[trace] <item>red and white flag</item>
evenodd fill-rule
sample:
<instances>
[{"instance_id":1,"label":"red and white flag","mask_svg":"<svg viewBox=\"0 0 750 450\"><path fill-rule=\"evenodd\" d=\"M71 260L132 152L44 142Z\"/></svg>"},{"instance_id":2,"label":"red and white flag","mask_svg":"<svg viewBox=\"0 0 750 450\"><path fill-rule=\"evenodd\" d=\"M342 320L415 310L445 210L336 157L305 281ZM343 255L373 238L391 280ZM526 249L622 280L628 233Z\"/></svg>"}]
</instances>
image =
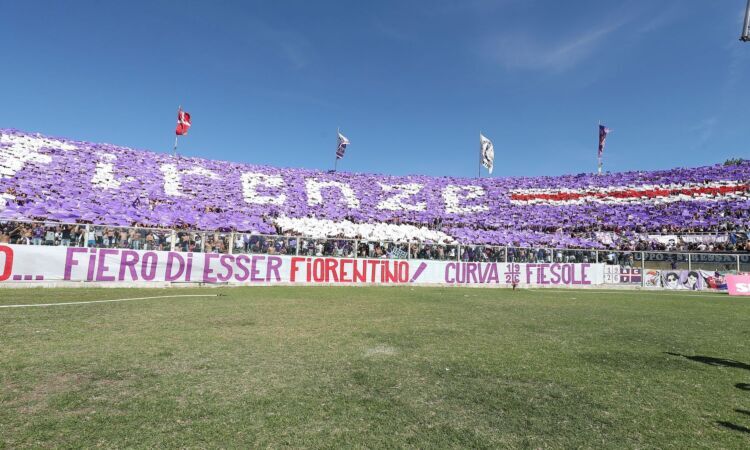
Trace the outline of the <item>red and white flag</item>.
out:
<instances>
[{"instance_id":1,"label":"red and white flag","mask_svg":"<svg viewBox=\"0 0 750 450\"><path fill-rule=\"evenodd\" d=\"M191 117L189 113L183 111L181 106L178 111L177 123L176 130L176 135L186 135L191 125Z\"/></svg>"}]
</instances>

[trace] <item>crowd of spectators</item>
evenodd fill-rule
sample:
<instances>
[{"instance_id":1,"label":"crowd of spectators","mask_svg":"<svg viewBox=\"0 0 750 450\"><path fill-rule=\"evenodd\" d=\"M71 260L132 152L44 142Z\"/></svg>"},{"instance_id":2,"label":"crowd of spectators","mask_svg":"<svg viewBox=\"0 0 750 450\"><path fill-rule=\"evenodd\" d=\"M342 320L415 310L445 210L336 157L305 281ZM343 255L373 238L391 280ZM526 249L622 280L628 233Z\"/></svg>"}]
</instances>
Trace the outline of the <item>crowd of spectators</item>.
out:
<instances>
[{"instance_id":1,"label":"crowd of spectators","mask_svg":"<svg viewBox=\"0 0 750 450\"><path fill-rule=\"evenodd\" d=\"M747 235L750 223L750 161L736 160L710 166L655 171L532 177L469 179L415 175L404 177L270 167L173 156L115 146L44 137L15 130L0 130L0 217L21 222L0 222L0 242L35 245L84 245L98 247L207 252L239 252L335 256L400 257L404 254L430 259L498 260L497 246L613 250L619 252L655 251L725 253L750 253ZM554 195L636 189L643 195L568 203L544 199L532 204L512 200L513 195L543 192ZM325 234L278 224L301 221L328 221ZM247 199L253 189L266 200L261 202ZM332 232L346 220L346 233ZM398 191L406 186L419 187L411 193ZM231 241L231 231L242 232L241 238ZM529 250L512 257L530 259ZM284 238L263 238L257 236L275 234ZM317 186L317 191L306 188L309 181ZM556 260L555 255L545 255L544 260ZM694 233L706 239L688 239ZM222 231L197 233L195 229ZM674 235L673 240L653 237ZM450 244L462 244L461 252ZM405 204L394 202L400 195Z\"/></svg>"},{"instance_id":2,"label":"crowd of spectators","mask_svg":"<svg viewBox=\"0 0 750 450\"><path fill-rule=\"evenodd\" d=\"M287 255L299 254L303 256L320 256L390 258L408 257L435 260L452 260L497 262L506 259L505 247L489 245L462 245L460 256L458 244L404 243L369 241L338 238L312 239L294 235L288 231L276 237L235 232L232 252ZM0 221L0 243L58 246L84 246L98 248L125 248L139 250L171 250L173 230L141 227L114 227L78 224L62 224L46 222L18 222ZM626 231L576 235L605 242L600 250L612 250L616 254L627 254L631 252L720 253L750 253L750 241L746 233L733 231L720 235L686 235L676 234L654 235ZM517 242L509 246L507 258L509 262L593 262L591 250L549 250L550 246L533 246L536 250ZM179 251L188 252L227 253L230 246L231 232L200 232L178 228L174 233L174 248ZM675 231L664 229L666 233Z\"/></svg>"}]
</instances>

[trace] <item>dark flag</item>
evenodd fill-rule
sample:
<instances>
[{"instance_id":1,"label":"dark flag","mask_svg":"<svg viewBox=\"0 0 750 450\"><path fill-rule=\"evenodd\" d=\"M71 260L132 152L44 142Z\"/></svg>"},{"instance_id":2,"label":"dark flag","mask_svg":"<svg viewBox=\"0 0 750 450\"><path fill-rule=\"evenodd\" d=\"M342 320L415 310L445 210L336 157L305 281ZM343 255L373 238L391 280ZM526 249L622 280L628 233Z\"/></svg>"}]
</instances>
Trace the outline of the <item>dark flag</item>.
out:
<instances>
[{"instance_id":1,"label":"dark flag","mask_svg":"<svg viewBox=\"0 0 750 450\"><path fill-rule=\"evenodd\" d=\"M603 153L606 142L607 135L612 131L604 125L599 124L599 135L598 158L602 158Z\"/></svg>"},{"instance_id":2,"label":"dark flag","mask_svg":"<svg viewBox=\"0 0 750 450\"><path fill-rule=\"evenodd\" d=\"M350 142L345 136L338 132L337 144L336 157L337 159L341 159L344 157L346 149Z\"/></svg>"}]
</instances>

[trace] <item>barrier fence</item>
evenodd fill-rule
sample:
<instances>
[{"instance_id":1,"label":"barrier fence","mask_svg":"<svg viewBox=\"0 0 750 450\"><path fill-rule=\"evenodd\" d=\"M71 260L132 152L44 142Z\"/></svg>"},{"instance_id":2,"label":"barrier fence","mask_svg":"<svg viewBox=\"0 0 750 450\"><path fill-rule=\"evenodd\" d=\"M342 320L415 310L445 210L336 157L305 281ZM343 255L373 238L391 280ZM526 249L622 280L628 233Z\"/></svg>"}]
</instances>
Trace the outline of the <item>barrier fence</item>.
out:
<instances>
[{"instance_id":1,"label":"barrier fence","mask_svg":"<svg viewBox=\"0 0 750 450\"><path fill-rule=\"evenodd\" d=\"M750 254L692 253L657 251L629 251L586 249L565 249L541 247L519 247L463 244L440 244L416 242L375 241L366 239L314 238L299 236L265 235L234 232L222 232L37 222L0 222L0 243L35 246L49 246L192 253L208 253L234 255L263 255L363 259L381 259L478 263L559 264L601 264L623 270L610 270L606 272L620 279L630 277L630 269L640 270L640 276L629 283L647 285L646 271L686 272L683 277L694 271L730 273L750 272Z\"/></svg>"}]
</instances>

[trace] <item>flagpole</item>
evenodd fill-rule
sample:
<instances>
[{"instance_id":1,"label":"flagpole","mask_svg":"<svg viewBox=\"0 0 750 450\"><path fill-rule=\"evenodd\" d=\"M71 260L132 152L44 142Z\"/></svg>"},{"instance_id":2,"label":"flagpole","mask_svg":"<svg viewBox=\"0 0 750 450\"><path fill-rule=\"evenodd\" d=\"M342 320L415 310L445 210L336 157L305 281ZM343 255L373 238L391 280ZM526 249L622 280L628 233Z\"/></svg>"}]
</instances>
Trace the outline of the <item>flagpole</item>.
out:
<instances>
[{"instance_id":1,"label":"flagpole","mask_svg":"<svg viewBox=\"0 0 750 450\"><path fill-rule=\"evenodd\" d=\"M598 175L601 176L602 172L602 152L601 152L598 147L597 153L598 157ZM601 140L600 133L601 121L599 121L597 129L597 133L598 145L601 146Z\"/></svg>"},{"instance_id":2,"label":"flagpole","mask_svg":"<svg viewBox=\"0 0 750 450\"><path fill-rule=\"evenodd\" d=\"M480 146L478 160L478 178L481 178L481 171L482 153L482 142L481 138L482 134L480 129Z\"/></svg>"},{"instance_id":3,"label":"flagpole","mask_svg":"<svg viewBox=\"0 0 750 450\"><path fill-rule=\"evenodd\" d=\"M744 18L742 34L740 38L741 41L746 42L750 41L750 0L748 1Z\"/></svg>"},{"instance_id":4,"label":"flagpole","mask_svg":"<svg viewBox=\"0 0 750 450\"><path fill-rule=\"evenodd\" d=\"M338 155L336 154L335 154L334 171L335 173L337 170ZM340 129L341 128L337 127L337 151L338 149L338 136L340 133Z\"/></svg>"},{"instance_id":5,"label":"flagpole","mask_svg":"<svg viewBox=\"0 0 750 450\"><path fill-rule=\"evenodd\" d=\"M175 140L173 148L173 156L177 157L176 156L177 154L178 140L179 135L176 133L175 133ZM178 121L179 123L180 116L179 112L181 111L181 105L179 105L178 108Z\"/></svg>"}]
</instances>

